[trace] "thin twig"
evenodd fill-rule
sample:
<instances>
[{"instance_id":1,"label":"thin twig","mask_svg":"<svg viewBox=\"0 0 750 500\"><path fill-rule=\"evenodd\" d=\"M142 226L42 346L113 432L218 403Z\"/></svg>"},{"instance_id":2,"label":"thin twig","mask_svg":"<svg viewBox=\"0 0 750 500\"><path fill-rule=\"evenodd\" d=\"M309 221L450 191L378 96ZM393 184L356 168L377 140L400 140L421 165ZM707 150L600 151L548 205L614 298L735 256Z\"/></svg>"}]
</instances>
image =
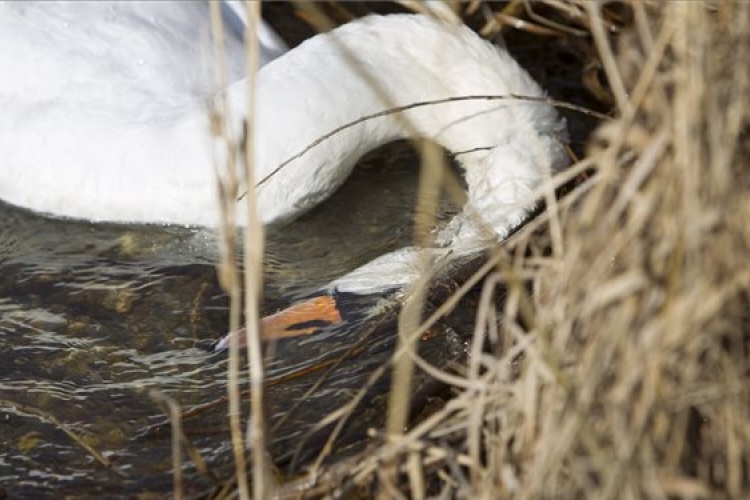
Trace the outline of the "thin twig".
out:
<instances>
[{"instance_id":1,"label":"thin twig","mask_svg":"<svg viewBox=\"0 0 750 500\"><path fill-rule=\"evenodd\" d=\"M262 500L273 494L274 485L270 466L267 462L266 444L271 438L267 435L264 407L264 377L263 354L261 343L260 310L262 287L264 243L265 239L264 228L258 212L256 191L252 183L248 183L249 187L246 207L247 225L244 235L244 267L246 331L247 335L248 376L250 381L251 399L251 408L247 434L247 443L251 446L253 461L253 498ZM247 43L247 66L251 75L247 78L247 109L255 109L256 91L256 79L259 66L259 42L254 33L260 22L260 2L246 2L248 24L245 33ZM254 159L256 122L251 118L247 118L244 157L246 179L253 179L255 168Z\"/></svg>"},{"instance_id":2,"label":"thin twig","mask_svg":"<svg viewBox=\"0 0 750 500\"><path fill-rule=\"evenodd\" d=\"M152 400L163 407L168 414L171 424L172 434L171 438L172 450L173 486L174 490L173 493L175 500L182 500L185 498L183 484L182 453L181 446L183 435L181 423L181 409L178 403L174 399L159 391L155 390L151 390L148 395Z\"/></svg>"},{"instance_id":3,"label":"thin twig","mask_svg":"<svg viewBox=\"0 0 750 500\"><path fill-rule=\"evenodd\" d=\"M611 49L600 10L600 4L597 2L585 2L584 6L588 12L591 23L592 34L600 56L601 60L620 112L624 111L627 103L628 95L614 56Z\"/></svg>"},{"instance_id":4,"label":"thin twig","mask_svg":"<svg viewBox=\"0 0 750 500\"><path fill-rule=\"evenodd\" d=\"M256 188L261 186L287 165L303 156L309 151L334 136L348 129L367 121L422 107L444 104L453 102L472 101L488 101L519 100L546 103L562 108L579 112L585 115L608 121L611 117L593 110L567 102L555 100L548 97L528 96L511 94L507 95L476 95L458 96L442 99L421 101L401 106L394 107L364 116L340 126L321 136L300 151L283 162L256 183ZM237 200L241 200L247 193L243 193ZM487 148L494 147L488 144Z\"/></svg>"},{"instance_id":5,"label":"thin twig","mask_svg":"<svg viewBox=\"0 0 750 500\"><path fill-rule=\"evenodd\" d=\"M221 93L219 97L221 108L215 117L215 135L225 141L226 158L221 158L226 164L216 165L218 186L220 190L222 206L221 214L222 220L222 259L219 276L224 278L222 283L230 298L230 320L229 331L237 331L240 326L240 300L241 296L240 283L236 263L236 205L227 201L233 198L238 186L237 171L235 161L236 144L229 129L230 115L226 93ZM227 388L229 399L229 417L238 493L241 500L248 500L250 496L248 485L245 452L245 443L241 426L241 414L239 382L239 348L235 335L230 343ZM218 74L222 87L226 87L227 73L224 49L224 31L220 2L210 2L211 23ZM227 174L226 178L219 173L222 167Z\"/></svg>"}]
</instances>

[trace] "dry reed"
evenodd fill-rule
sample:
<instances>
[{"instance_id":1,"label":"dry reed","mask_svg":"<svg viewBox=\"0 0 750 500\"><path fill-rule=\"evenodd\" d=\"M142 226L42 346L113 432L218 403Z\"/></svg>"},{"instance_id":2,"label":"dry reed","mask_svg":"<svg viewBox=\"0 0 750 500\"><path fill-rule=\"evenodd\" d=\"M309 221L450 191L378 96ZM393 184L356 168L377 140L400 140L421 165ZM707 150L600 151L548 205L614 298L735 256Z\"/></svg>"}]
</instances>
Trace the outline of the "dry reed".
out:
<instances>
[{"instance_id":1,"label":"dry reed","mask_svg":"<svg viewBox=\"0 0 750 500\"><path fill-rule=\"evenodd\" d=\"M379 491L384 496L460 498L741 498L750 488L750 401L748 395L748 344L750 271L744 266L750 253L750 171L750 3L740 1L712 2L623 2L634 21L613 44L600 5L580 0L546 1L546 7L560 15L542 26L559 28L565 18L570 32L591 33L617 104L616 118L599 126L579 167L592 171L588 179L503 245L482 272L487 274L469 359L461 375L445 374L444 381L453 385L453 397L441 408L406 430L359 455L317 470L314 479L290 480L276 491L278 497L369 496ZM524 14L519 8L491 18L498 23ZM393 466L393 474L381 474L383 463ZM401 426L404 415L396 415L391 426ZM529 294L520 277L531 281ZM508 291L498 301L500 284Z\"/></svg>"}]
</instances>

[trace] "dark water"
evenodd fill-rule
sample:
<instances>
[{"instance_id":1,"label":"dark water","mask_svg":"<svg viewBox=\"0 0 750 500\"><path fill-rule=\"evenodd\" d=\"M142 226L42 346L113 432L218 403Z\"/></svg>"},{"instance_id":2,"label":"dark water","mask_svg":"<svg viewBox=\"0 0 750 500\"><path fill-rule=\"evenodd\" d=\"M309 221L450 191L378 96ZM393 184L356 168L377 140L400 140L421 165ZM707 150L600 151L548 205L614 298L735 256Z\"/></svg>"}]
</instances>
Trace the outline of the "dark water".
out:
<instances>
[{"instance_id":1,"label":"dark water","mask_svg":"<svg viewBox=\"0 0 750 500\"><path fill-rule=\"evenodd\" d=\"M162 410L149 397L149 391L158 390L188 409L225 397L227 355L211 353L211 343L226 333L229 303L215 280L215 237L207 231L182 228L109 226L45 218L0 205L0 491L11 498L64 497L96 497L101 491L116 497L171 490L170 433ZM285 304L378 255L408 243L417 169L382 166L360 169L341 192L317 211L287 227L269 230L265 311ZM312 424L354 395L367 376L385 361L392 343L385 327L370 337L341 330L277 345L269 364L269 421L279 424L270 450L279 463L289 463ZM225 403L219 404L185 421L186 433L219 477L232 472ZM312 396L308 396L293 415L289 412L326 370L313 368L328 365L335 359L345 359ZM62 424L114 464L108 469L62 431ZM195 472L187 459L188 491L200 491L213 483ZM378 388L363 411L372 409ZM313 370L303 376L292 376L304 369Z\"/></svg>"}]
</instances>

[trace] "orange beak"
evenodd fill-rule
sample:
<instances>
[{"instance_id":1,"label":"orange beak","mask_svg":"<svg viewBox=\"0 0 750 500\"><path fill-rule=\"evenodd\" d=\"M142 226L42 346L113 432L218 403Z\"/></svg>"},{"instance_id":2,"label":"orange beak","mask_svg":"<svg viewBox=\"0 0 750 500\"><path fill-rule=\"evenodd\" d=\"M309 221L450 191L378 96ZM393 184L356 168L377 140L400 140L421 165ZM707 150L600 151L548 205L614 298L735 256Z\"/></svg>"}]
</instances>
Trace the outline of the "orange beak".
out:
<instances>
[{"instance_id":1,"label":"orange beak","mask_svg":"<svg viewBox=\"0 0 750 500\"><path fill-rule=\"evenodd\" d=\"M261 319L261 340L265 342L276 339L309 335L325 327L341 323L343 320L334 297L326 294L311 298L293 305L288 308ZM216 346L214 350L223 350L229 347L231 340L236 337L240 347L247 346L247 336L246 329L242 328L225 336Z\"/></svg>"}]
</instances>

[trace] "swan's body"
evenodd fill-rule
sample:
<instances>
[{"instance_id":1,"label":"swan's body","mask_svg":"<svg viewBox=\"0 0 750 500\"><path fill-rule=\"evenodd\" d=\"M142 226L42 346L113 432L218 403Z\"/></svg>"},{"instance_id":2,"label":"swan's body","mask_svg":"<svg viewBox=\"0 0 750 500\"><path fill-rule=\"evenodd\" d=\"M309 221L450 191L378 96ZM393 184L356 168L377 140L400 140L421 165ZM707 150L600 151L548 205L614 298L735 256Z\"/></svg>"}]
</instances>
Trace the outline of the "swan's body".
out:
<instances>
[{"instance_id":1,"label":"swan's body","mask_svg":"<svg viewBox=\"0 0 750 500\"><path fill-rule=\"evenodd\" d=\"M207 128L207 99L220 91L212 46L208 1L170 0L109 2L0 2L0 195L2 200L42 213L95 221L148 222L213 225L215 219L214 182ZM230 83L245 76L243 9L236 1L221 3L225 29L225 52ZM258 30L263 64L284 52L283 42L263 23ZM213 215L195 216L205 210Z\"/></svg>"},{"instance_id":2,"label":"swan's body","mask_svg":"<svg viewBox=\"0 0 750 500\"><path fill-rule=\"evenodd\" d=\"M73 57L62 76L60 62L45 59L47 47L16 25L14 50L25 50L27 63L7 54L0 56L0 74L17 75L15 87L0 79L0 171L0 198L36 211L92 220L169 223L214 226L219 220L205 101L216 88L202 84L203 75L183 58L142 69L134 59L116 52L114 66L107 64L109 35L102 27L101 42ZM543 90L506 52L486 42L465 26L452 26L420 15L371 16L315 37L262 68L258 74L256 162L256 180L263 178L325 133L364 116L389 108L422 101L472 95L517 95L543 97ZM469 188L466 207L437 238L442 247L429 255L474 250L503 237L522 220L533 201L531 194L549 173L568 164L561 142L565 135L565 125L551 105L535 100L462 101L415 108L400 115L368 120L331 137L281 169L258 189L258 208L265 223L294 218L328 197L342 184L362 155L378 146L409 134L401 119L406 118L418 135L429 137L458 155ZM402 285L412 280L423 251L405 249L377 260L332 283L332 287L360 293ZM240 79L226 90L236 126L246 113L246 83ZM150 46L165 58L176 57L162 45L171 43L165 34ZM148 72L142 80L124 80L123 73ZM28 62L33 52L42 50L41 64ZM6 26L0 25L0 36L7 38ZM229 55L234 58L237 48L229 44Z\"/></svg>"}]
</instances>

